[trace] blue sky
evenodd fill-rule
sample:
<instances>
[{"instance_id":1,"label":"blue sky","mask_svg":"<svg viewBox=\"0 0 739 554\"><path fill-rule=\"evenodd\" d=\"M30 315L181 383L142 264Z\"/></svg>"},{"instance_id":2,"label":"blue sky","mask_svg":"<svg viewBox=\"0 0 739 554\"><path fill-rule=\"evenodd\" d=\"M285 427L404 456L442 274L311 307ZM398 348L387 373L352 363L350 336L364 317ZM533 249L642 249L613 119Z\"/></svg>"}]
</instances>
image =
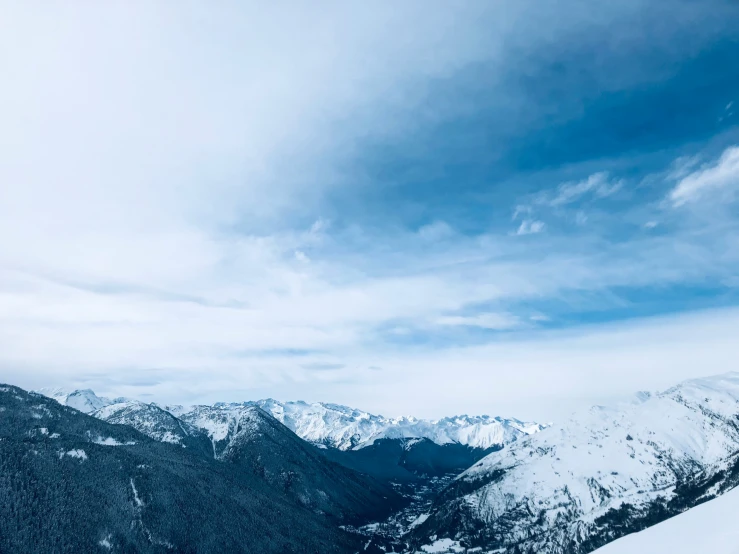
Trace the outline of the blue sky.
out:
<instances>
[{"instance_id":1,"label":"blue sky","mask_svg":"<svg viewBox=\"0 0 739 554\"><path fill-rule=\"evenodd\" d=\"M579 402L590 403L644 388L668 386L683 378L735 369L739 293L739 7L731 0L605 3L543 0L511 2L324 3L320 10L294 3L273 6L236 2L210 7L163 2L96 5L68 2L8 7L0 27L0 69L7 83L0 95L0 374L19 386L86 386L103 393L186 402L273 397L341 402L384 413L441 416L457 411L548 418Z\"/></svg>"}]
</instances>

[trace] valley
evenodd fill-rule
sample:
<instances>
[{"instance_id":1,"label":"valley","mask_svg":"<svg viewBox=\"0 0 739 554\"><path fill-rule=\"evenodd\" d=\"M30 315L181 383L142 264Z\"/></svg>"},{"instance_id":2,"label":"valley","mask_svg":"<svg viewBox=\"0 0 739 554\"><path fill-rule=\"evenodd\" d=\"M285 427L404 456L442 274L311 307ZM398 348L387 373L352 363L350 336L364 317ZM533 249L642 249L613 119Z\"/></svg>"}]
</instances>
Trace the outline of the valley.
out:
<instances>
[{"instance_id":1,"label":"valley","mask_svg":"<svg viewBox=\"0 0 739 554\"><path fill-rule=\"evenodd\" d=\"M346 530L359 534L367 538L366 545L370 546L374 545L386 552L405 553L410 548L410 544L406 538L410 531L425 520L437 495L452 482L455 477L454 473L443 476L430 477L411 483L394 483L396 491L408 500L408 505L381 522L375 522L359 527L345 527Z\"/></svg>"}]
</instances>

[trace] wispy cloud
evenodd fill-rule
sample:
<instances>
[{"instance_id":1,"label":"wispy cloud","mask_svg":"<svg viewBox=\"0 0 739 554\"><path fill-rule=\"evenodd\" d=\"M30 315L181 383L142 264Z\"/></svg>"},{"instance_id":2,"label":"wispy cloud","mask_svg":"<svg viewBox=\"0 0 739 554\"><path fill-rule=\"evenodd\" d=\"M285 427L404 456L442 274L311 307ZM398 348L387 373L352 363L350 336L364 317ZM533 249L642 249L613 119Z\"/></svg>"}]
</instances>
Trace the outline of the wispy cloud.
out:
<instances>
[{"instance_id":1,"label":"wispy cloud","mask_svg":"<svg viewBox=\"0 0 739 554\"><path fill-rule=\"evenodd\" d=\"M434 222L420 227L418 231L419 236L425 240L432 242L447 239L454 235L454 231L450 225L442 221L436 221Z\"/></svg>"},{"instance_id":2,"label":"wispy cloud","mask_svg":"<svg viewBox=\"0 0 739 554\"><path fill-rule=\"evenodd\" d=\"M516 231L515 235L526 235L535 234L539 233L543 231L545 227L545 223L541 221L537 220L525 219L521 223Z\"/></svg>"},{"instance_id":3,"label":"wispy cloud","mask_svg":"<svg viewBox=\"0 0 739 554\"><path fill-rule=\"evenodd\" d=\"M564 182L552 189L546 189L529 196L524 202L517 204L513 210L512 220L522 219L515 233L517 235L528 235L540 233L545 230L546 224L539 218L545 215L551 218L561 218L564 214L578 225L583 226L588 222L588 212L579 205L584 201L589 201L603 199L613 195L622 189L624 184L623 180L612 178L608 172L596 172L581 180ZM576 210L565 211L571 205L578 205Z\"/></svg>"},{"instance_id":4,"label":"wispy cloud","mask_svg":"<svg viewBox=\"0 0 739 554\"><path fill-rule=\"evenodd\" d=\"M436 323L440 325L477 327L486 329L501 330L515 328L521 326L521 320L517 317L510 314L500 313L483 313L471 316L443 316L436 319Z\"/></svg>"},{"instance_id":5,"label":"wispy cloud","mask_svg":"<svg viewBox=\"0 0 739 554\"><path fill-rule=\"evenodd\" d=\"M553 193L547 192L541 193L535 200L536 203L546 205L553 207L560 207L574 202L582 198L587 195L591 195L596 198L604 198L612 195L620 190L623 184L621 180L611 178L607 172L597 172L580 181L563 183L559 185Z\"/></svg>"},{"instance_id":6,"label":"wispy cloud","mask_svg":"<svg viewBox=\"0 0 739 554\"><path fill-rule=\"evenodd\" d=\"M715 163L708 164L682 177L668 196L674 206L680 206L715 193L732 193L739 189L739 147L733 146L726 149Z\"/></svg>"}]
</instances>

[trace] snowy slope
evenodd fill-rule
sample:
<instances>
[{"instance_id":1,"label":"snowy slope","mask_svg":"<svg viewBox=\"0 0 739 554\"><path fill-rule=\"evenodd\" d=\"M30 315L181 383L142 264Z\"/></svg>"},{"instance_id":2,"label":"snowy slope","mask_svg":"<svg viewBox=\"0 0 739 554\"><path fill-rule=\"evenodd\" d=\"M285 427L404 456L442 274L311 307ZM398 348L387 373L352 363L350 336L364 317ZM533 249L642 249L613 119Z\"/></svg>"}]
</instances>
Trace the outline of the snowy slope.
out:
<instances>
[{"instance_id":1,"label":"snowy slope","mask_svg":"<svg viewBox=\"0 0 739 554\"><path fill-rule=\"evenodd\" d=\"M612 539L678 512L702 498L710 498L737 480L736 454L739 449L739 372L711 378L689 381L660 394L640 394L630 403L611 408L597 407L489 455L462 474L442 496L427 521L415 531L420 542L433 535L465 540L473 546L505 549L517 544L521 552L561 553L588 552Z\"/></svg>"},{"instance_id":2,"label":"snowy slope","mask_svg":"<svg viewBox=\"0 0 739 554\"><path fill-rule=\"evenodd\" d=\"M739 489L734 489L721 496L647 529L627 536L615 541L596 551L596 554L693 554L697 553L716 554L739 554Z\"/></svg>"}]
</instances>

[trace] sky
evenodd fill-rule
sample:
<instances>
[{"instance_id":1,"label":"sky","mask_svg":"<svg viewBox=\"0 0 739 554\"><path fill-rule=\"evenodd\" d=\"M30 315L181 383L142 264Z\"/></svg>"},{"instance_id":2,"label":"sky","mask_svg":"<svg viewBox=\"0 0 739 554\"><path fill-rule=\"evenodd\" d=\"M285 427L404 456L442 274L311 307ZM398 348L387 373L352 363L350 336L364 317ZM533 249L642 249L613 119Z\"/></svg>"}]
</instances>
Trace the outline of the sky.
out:
<instances>
[{"instance_id":1,"label":"sky","mask_svg":"<svg viewBox=\"0 0 739 554\"><path fill-rule=\"evenodd\" d=\"M39 3L0 2L0 380L31 389L49 386L93 389L99 394L180 403L247 400L268 397L341 403L388 415L489 414L552 421L576 407L670 386L684 379L739 369L739 5L732 0L598 2L575 0L348 2L110 2L56 1Z\"/></svg>"}]
</instances>

